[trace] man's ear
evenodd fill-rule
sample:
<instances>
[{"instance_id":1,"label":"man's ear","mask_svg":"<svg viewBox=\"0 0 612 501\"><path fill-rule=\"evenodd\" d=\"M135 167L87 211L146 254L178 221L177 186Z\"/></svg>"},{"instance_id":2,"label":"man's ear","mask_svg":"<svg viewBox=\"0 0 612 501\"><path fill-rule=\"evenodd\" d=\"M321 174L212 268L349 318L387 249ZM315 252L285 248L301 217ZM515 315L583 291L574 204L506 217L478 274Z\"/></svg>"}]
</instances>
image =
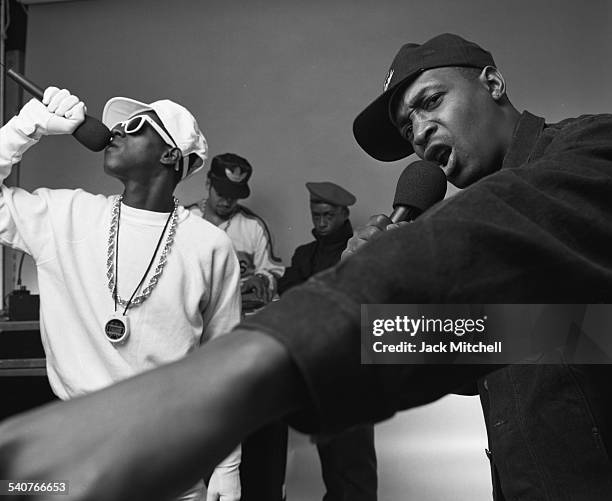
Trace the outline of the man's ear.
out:
<instances>
[{"instance_id":1,"label":"man's ear","mask_svg":"<svg viewBox=\"0 0 612 501\"><path fill-rule=\"evenodd\" d=\"M487 90L491 96L496 101L498 101L506 95L506 88L505 79L498 69L493 66L486 66L481 72L478 78L480 82Z\"/></svg>"},{"instance_id":2,"label":"man's ear","mask_svg":"<svg viewBox=\"0 0 612 501\"><path fill-rule=\"evenodd\" d=\"M181 157L181 153L179 149L175 147L166 147L160 159L161 164L173 166L179 161Z\"/></svg>"}]
</instances>

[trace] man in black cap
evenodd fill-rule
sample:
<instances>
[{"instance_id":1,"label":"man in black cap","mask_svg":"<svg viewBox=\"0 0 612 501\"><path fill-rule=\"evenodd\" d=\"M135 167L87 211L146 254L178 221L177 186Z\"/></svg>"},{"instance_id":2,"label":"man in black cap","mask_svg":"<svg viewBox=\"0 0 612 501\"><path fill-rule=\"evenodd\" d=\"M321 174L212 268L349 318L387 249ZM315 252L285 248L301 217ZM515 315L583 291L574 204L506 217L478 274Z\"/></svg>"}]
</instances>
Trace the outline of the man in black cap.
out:
<instances>
[{"instance_id":1,"label":"man in black cap","mask_svg":"<svg viewBox=\"0 0 612 501\"><path fill-rule=\"evenodd\" d=\"M293 425L307 432L332 431L388 418L397 411L430 402L468 382L478 380L489 436L496 499L597 500L612 499L612 401L608 387L612 372L609 365L567 365L563 348L564 329L560 329L559 348L539 354L540 365L492 366L360 365L360 328L361 304L408 303L556 303L561 304L612 303L612 255L607 249L612 238L612 115L590 115L551 124L527 112L519 113L508 100L505 81L487 51L455 35L444 34L425 43L402 46L389 71L383 94L356 119L353 130L360 145L378 160L395 160L411 154L440 163L450 181L465 189L399 229L383 233L336 266L286 293L283 298L189 359L68 404L51 407L0 427L0 458L2 478L63 478L65 473L89 475L78 487L99 495L95 485L104 485L104 492L131 494L135 491L132 469L152 446L166 453L140 475L149 492L170 481L176 491L197 477L198 471L182 471L195 454L202 459L198 466L213 464L249 430L285 415ZM142 408L155 409L162 394L176 391L177 397L167 404L174 413L143 415ZM99 415L110 403L124 408L121 419ZM61 459L38 454L51 446L62 451ZM164 440L155 445L147 439L163 432ZM127 404L137 396L140 405L132 411ZM389 221L379 216L372 222L382 227ZM84 459L97 460L93 474ZM123 457L121 469L109 457ZM204 412L205 426L194 426ZM86 416L87 429L76 426ZM53 423L62 423L52 431L44 429ZM104 455L95 446L104 440ZM120 424L123 435L112 433Z\"/></svg>"},{"instance_id":2,"label":"man in black cap","mask_svg":"<svg viewBox=\"0 0 612 501\"><path fill-rule=\"evenodd\" d=\"M225 153L213 157L207 176L207 196L196 203L187 207L192 214L205 219L225 231L232 241L240 266L242 311L243 315L252 313L270 302L276 294L277 282L284 270L279 258L274 255L271 235L264 220L248 208L238 202L249 197L251 192L248 184L253 172L251 164L243 157L233 153ZM286 464L287 426L278 422L262 428L245 439L242 444L242 458L240 468L241 501L281 501L284 497L284 487Z\"/></svg>"},{"instance_id":3,"label":"man in black cap","mask_svg":"<svg viewBox=\"0 0 612 501\"><path fill-rule=\"evenodd\" d=\"M354 195L337 184L330 182L307 182L306 187L310 195L310 211L314 227L312 231L315 241L298 247L294 253L291 263L279 281L278 290L281 295L289 289L304 282L313 275L333 266L340 261L341 256L353 231L349 218L349 206L353 206L356 200ZM377 497L377 469L373 425L359 427L332 437L327 437L316 441L326 492L323 501L375 501Z\"/></svg>"},{"instance_id":4,"label":"man in black cap","mask_svg":"<svg viewBox=\"0 0 612 501\"><path fill-rule=\"evenodd\" d=\"M213 157L207 176L207 197L187 207L191 213L207 220L225 231L231 239L240 263L243 312L252 310L267 304L276 293L277 281L284 270L279 258L274 255L271 235L264 220L248 208L238 203L239 199L245 199L250 195L249 180L252 174L252 167L246 159L233 153L226 153Z\"/></svg>"},{"instance_id":5,"label":"man in black cap","mask_svg":"<svg viewBox=\"0 0 612 501\"><path fill-rule=\"evenodd\" d=\"M598 247L611 233L605 226L612 207L608 201L611 193L612 116L608 115L585 116L550 125L528 112L519 113L507 97L506 84L490 53L457 35L442 34L421 45L408 43L399 50L386 77L383 93L355 119L353 130L356 140L365 151L378 160L394 162L415 152L420 158L439 163L449 181L465 191L423 220L424 234L435 240L437 233L426 233L427 229L440 224L439 241L450 243L447 253L439 245L427 246L422 251L436 254L438 272L427 280L428 291L411 280L415 293L406 295L413 301L461 303L526 303L533 302L572 303L610 302L611 259L599 254ZM612 492L612 464L608 456L612 442L612 405L605 382L612 374L610 365L568 365L561 349L541 354L542 365L515 365L494 371L477 381L488 431L494 499L608 499ZM378 215L350 241L348 254L354 253L366 241L380 235L390 220ZM444 276L464 283L450 292L442 287ZM582 237L586 230L594 237L587 246ZM567 261L574 263L568 274ZM450 223L444 231L444 218ZM402 252L414 250L401 246Z\"/></svg>"}]
</instances>

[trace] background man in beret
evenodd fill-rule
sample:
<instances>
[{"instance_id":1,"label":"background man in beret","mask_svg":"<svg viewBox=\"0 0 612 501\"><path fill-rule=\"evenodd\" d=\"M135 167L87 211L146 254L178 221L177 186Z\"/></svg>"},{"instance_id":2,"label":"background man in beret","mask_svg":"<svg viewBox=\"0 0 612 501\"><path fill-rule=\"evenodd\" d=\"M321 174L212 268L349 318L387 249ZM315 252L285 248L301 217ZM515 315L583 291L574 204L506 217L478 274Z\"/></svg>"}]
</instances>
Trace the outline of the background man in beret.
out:
<instances>
[{"instance_id":1,"label":"background man in beret","mask_svg":"<svg viewBox=\"0 0 612 501\"><path fill-rule=\"evenodd\" d=\"M278 290L281 294L290 288L303 282L316 273L335 265L339 260L348 240L353 234L352 226L349 220L349 211L348 207L354 204L356 200L352 194L338 185L330 182L308 182L306 187L310 195L310 211L314 227L312 233L315 238L313 242L297 247L291 261L291 266L287 267L283 276L279 281Z\"/></svg>"},{"instance_id":2,"label":"background man in beret","mask_svg":"<svg viewBox=\"0 0 612 501\"><path fill-rule=\"evenodd\" d=\"M353 131L360 145L375 158L390 161L415 153L421 158L437 161L451 181L465 189L397 230L383 233L333 268L320 273L189 358L72 402L53 405L0 426L0 478L72 479L94 499L139 499L170 483L177 492L195 479L203 465L212 466L251 430L285 415L296 428L311 433L342 430L354 425L386 419L398 411L430 402L470 381L478 380L489 436L496 499L595 500L612 499L612 401L609 388L612 371L609 365L567 365L563 343L567 334L561 329L558 347L537 355L542 365L492 366L360 365L360 305L392 303L536 303L579 304L612 303L612 224L612 115L579 116L552 125L527 112L519 113L508 99L505 81L488 51L455 35L445 34L421 44L406 44L398 53L387 76L383 94L356 119ZM134 472L147 455L154 457L135 478ZM123 409L119 417L104 411L109 407ZM170 395L160 412L142 412L158 409L164 395ZM43 450L60 451L52 457L39 453ZM198 469L189 466L198 457Z\"/></svg>"},{"instance_id":3,"label":"background man in beret","mask_svg":"<svg viewBox=\"0 0 612 501\"><path fill-rule=\"evenodd\" d=\"M300 246L295 250L291 263L279 281L278 290L281 295L290 288L300 284L315 274L333 266L339 261L353 230L349 218L349 206L355 205L356 197L341 186L331 182L307 182L306 187L310 196L310 210L314 227L312 231L315 241ZM374 426L366 425L334 436L317 440L317 446L326 492L323 501L375 501L377 497L377 487L376 454L374 444Z\"/></svg>"}]
</instances>

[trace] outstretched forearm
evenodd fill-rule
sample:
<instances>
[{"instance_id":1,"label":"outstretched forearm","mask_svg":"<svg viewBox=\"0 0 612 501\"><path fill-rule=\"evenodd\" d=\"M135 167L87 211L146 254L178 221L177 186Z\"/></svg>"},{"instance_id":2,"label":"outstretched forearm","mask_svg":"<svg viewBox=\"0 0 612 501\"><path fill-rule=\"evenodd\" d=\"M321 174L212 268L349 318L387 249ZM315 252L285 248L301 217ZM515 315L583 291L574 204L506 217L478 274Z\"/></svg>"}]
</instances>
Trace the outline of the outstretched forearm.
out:
<instances>
[{"instance_id":1,"label":"outstretched forearm","mask_svg":"<svg viewBox=\"0 0 612 501\"><path fill-rule=\"evenodd\" d=\"M0 428L0 478L50 480L62 479L70 482L71 499L106 500L143 500L164 499L189 487L206 471L210 471L251 431L300 407L305 395L300 378L282 345L270 337L256 332L237 331L215 340L184 360L146 373L99 392L61 404L55 404L9 421Z\"/></svg>"}]
</instances>

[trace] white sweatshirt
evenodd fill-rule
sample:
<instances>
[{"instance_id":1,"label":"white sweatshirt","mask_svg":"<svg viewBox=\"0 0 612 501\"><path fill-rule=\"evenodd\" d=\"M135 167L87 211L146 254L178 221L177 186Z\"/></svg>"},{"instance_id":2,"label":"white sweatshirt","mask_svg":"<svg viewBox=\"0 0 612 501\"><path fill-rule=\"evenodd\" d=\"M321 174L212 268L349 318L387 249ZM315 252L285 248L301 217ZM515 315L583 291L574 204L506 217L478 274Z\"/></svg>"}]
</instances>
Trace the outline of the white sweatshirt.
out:
<instances>
[{"instance_id":1,"label":"white sweatshirt","mask_svg":"<svg viewBox=\"0 0 612 501\"><path fill-rule=\"evenodd\" d=\"M93 195L82 190L53 190L41 188L31 193L19 188L2 186L0 200L0 243L30 253L37 267L40 296L40 329L47 360L47 371L51 387L59 398L67 399L102 388L139 373L182 358L205 341L230 330L240 320L240 269L230 240L222 230L179 207L176 235L159 282L149 297L140 305L129 308L130 336L125 345L113 346L105 336L104 325L115 311L107 276L107 253L112 206L116 196ZM122 298L129 299L146 270L169 214L135 209L122 204L119 235L118 291ZM15 117L0 130L0 182L9 175L13 164L19 161L24 151L36 142L21 131ZM155 270L165 243L165 236L144 285ZM239 453L225 461L233 466L239 459Z\"/></svg>"}]
</instances>

